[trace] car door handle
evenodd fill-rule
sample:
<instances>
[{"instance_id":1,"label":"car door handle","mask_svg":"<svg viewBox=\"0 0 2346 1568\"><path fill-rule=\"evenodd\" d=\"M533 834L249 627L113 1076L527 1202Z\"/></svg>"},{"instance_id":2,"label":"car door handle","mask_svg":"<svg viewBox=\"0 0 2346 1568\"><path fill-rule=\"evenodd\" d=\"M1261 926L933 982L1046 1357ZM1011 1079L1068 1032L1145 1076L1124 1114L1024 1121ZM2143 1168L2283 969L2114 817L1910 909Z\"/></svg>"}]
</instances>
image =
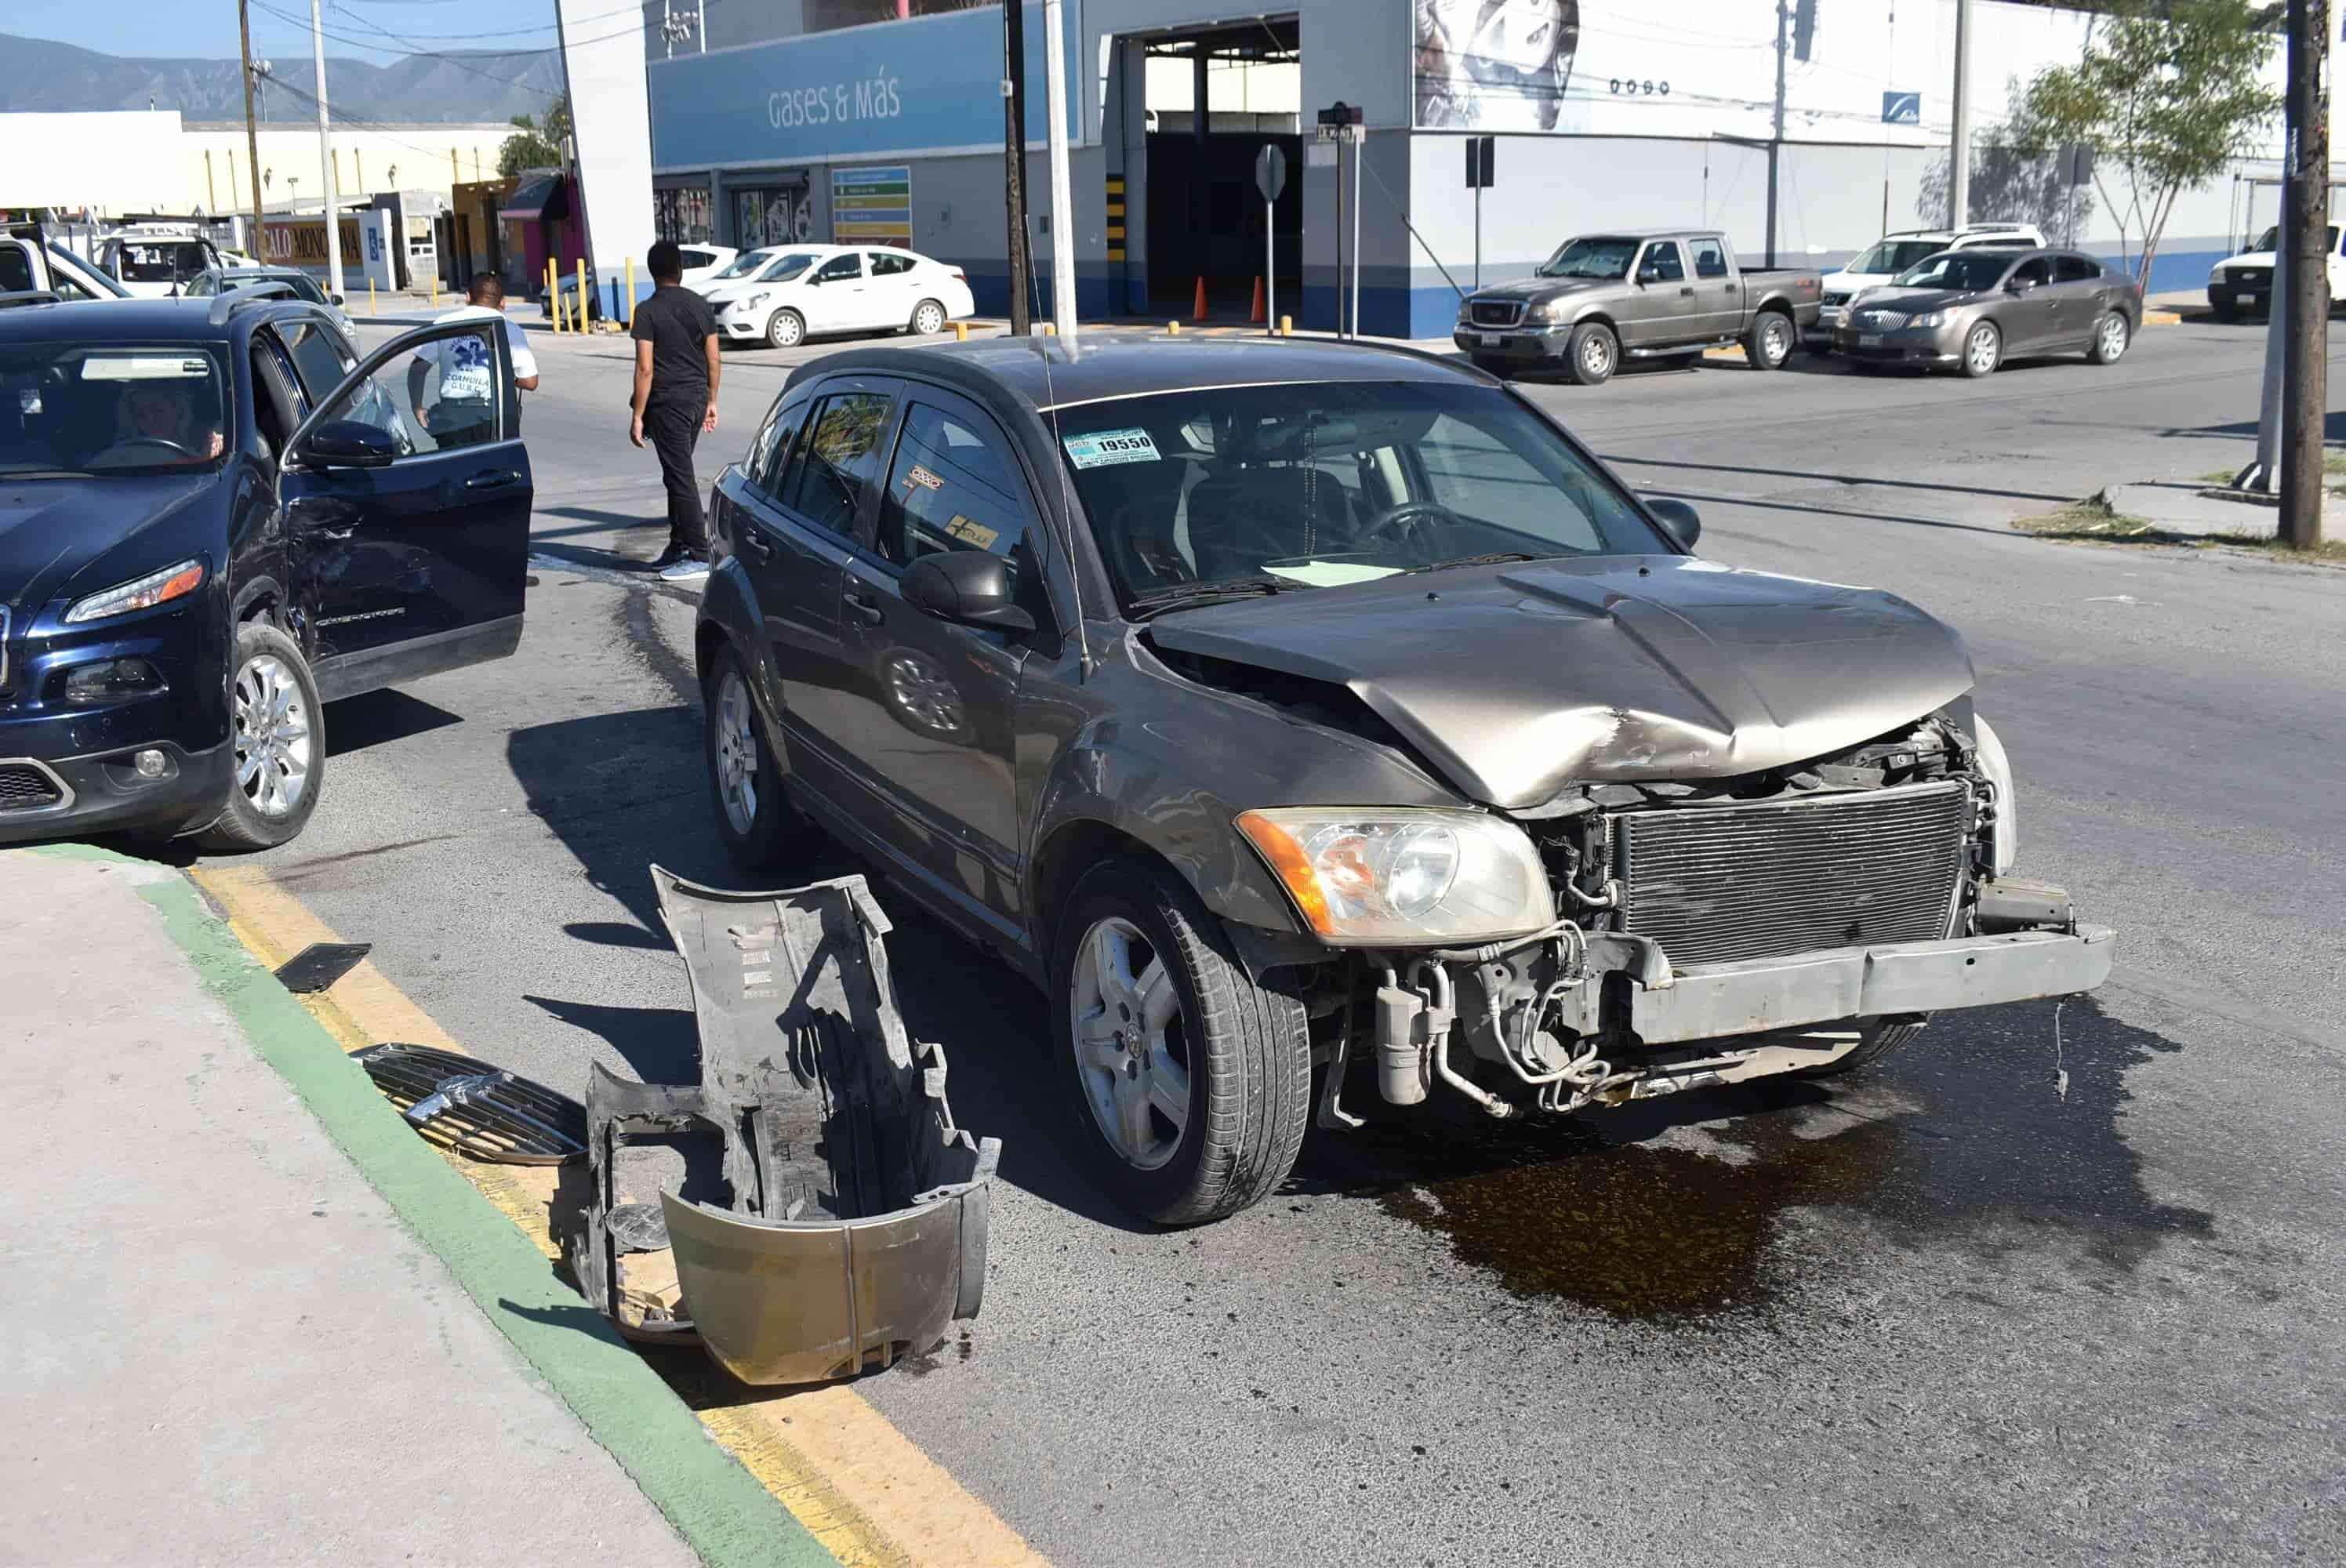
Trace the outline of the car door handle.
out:
<instances>
[{"instance_id":1,"label":"car door handle","mask_svg":"<svg viewBox=\"0 0 2346 1568\"><path fill-rule=\"evenodd\" d=\"M1691 286L1681 287L1680 293L1684 296L1692 296L1696 293L1696 290Z\"/></svg>"},{"instance_id":2,"label":"car door handle","mask_svg":"<svg viewBox=\"0 0 2346 1568\"><path fill-rule=\"evenodd\" d=\"M877 600L867 594L857 590L848 590L843 596L846 604L862 621L874 626L882 624L885 616L884 608Z\"/></svg>"},{"instance_id":3,"label":"car door handle","mask_svg":"<svg viewBox=\"0 0 2346 1568\"><path fill-rule=\"evenodd\" d=\"M770 560L773 547L753 524L744 524L738 529L738 536L740 547L744 553L753 555L761 561Z\"/></svg>"},{"instance_id":4,"label":"car door handle","mask_svg":"<svg viewBox=\"0 0 2346 1568\"><path fill-rule=\"evenodd\" d=\"M487 489L499 487L517 482L521 476L518 471L509 470L484 471L472 476L465 481L467 489Z\"/></svg>"}]
</instances>

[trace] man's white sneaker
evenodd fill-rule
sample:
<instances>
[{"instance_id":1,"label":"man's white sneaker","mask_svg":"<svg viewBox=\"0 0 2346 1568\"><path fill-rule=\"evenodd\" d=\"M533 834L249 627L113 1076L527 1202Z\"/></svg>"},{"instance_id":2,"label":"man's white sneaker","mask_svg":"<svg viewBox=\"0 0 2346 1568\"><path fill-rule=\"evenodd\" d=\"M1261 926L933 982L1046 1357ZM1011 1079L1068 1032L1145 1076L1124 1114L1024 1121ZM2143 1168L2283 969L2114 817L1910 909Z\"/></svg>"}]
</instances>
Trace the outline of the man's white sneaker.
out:
<instances>
[{"instance_id":1,"label":"man's white sneaker","mask_svg":"<svg viewBox=\"0 0 2346 1568\"><path fill-rule=\"evenodd\" d=\"M659 570L662 580L673 582L694 581L704 577L709 573L709 565L704 560L688 557Z\"/></svg>"}]
</instances>

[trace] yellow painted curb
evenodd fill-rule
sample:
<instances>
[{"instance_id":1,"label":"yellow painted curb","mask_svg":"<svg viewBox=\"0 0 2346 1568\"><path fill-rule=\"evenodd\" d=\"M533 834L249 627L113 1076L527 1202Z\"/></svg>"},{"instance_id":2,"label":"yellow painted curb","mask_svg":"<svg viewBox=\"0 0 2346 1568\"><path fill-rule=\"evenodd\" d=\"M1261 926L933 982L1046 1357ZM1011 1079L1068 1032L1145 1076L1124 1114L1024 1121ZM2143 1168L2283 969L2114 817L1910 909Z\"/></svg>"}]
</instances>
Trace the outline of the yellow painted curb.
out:
<instances>
[{"instance_id":1,"label":"yellow painted curb","mask_svg":"<svg viewBox=\"0 0 2346 1568\"><path fill-rule=\"evenodd\" d=\"M653 1362L712 1434L848 1568L1049 1568L1046 1560L847 1385L830 1384L795 1391L740 1386L703 1359L669 1355ZM197 867L188 874L224 911L233 934L271 970L311 943L342 939L258 866L244 863ZM349 1052L393 1040L464 1053L464 1047L366 960L324 993L297 998ZM558 1170L475 1162L444 1148L442 1152L552 1260L561 1260L549 1224Z\"/></svg>"},{"instance_id":2,"label":"yellow painted curb","mask_svg":"<svg viewBox=\"0 0 2346 1568\"><path fill-rule=\"evenodd\" d=\"M2184 319L2178 311L2162 310L2145 310L2142 319L2144 325L2165 324L2179 324Z\"/></svg>"}]
</instances>

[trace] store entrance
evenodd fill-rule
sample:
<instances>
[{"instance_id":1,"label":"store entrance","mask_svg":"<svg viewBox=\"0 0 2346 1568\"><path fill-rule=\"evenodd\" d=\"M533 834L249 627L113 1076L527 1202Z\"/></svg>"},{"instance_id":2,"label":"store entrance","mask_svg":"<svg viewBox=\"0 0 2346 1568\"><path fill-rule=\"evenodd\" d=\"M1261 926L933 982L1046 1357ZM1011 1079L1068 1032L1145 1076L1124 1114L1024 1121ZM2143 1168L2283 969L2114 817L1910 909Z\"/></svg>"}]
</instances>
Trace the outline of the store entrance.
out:
<instances>
[{"instance_id":1,"label":"store entrance","mask_svg":"<svg viewBox=\"0 0 2346 1568\"><path fill-rule=\"evenodd\" d=\"M1266 226L1275 226L1278 296L1292 300L1301 274L1302 141L1300 133L1300 30L1296 18L1288 15L1147 39L1147 270L1153 312L1189 319L1201 279L1211 319L1247 321L1264 270ZM1255 162L1265 146L1279 147L1287 162L1287 183L1274 211L1268 212L1255 183Z\"/></svg>"}]
</instances>

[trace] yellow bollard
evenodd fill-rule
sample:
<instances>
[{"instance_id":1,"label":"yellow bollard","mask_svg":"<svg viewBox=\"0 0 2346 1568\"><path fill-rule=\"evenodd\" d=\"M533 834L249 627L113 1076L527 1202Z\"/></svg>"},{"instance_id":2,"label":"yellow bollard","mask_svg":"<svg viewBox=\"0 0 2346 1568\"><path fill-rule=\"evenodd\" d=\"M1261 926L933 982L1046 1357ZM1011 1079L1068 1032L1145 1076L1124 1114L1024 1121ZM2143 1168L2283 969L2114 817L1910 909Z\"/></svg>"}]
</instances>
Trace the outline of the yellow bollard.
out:
<instances>
[{"instance_id":1,"label":"yellow bollard","mask_svg":"<svg viewBox=\"0 0 2346 1568\"><path fill-rule=\"evenodd\" d=\"M435 271L431 280L430 286L430 299L431 308L436 312L438 300L438 282Z\"/></svg>"},{"instance_id":2,"label":"yellow bollard","mask_svg":"<svg viewBox=\"0 0 2346 1568\"><path fill-rule=\"evenodd\" d=\"M557 335L564 331L556 264L550 257L546 265L547 312L554 331Z\"/></svg>"},{"instance_id":3,"label":"yellow bollard","mask_svg":"<svg viewBox=\"0 0 2346 1568\"><path fill-rule=\"evenodd\" d=\"M371 317L378 315L375 281L370 278L369 284L369 313Z\"/></svg>"},{"instance_id":4,"label":"yellow bollard","mask_svg":"<svg viewBox=\"0 0 2346 1568\"><path fill-rule=\"evenodd\" d=\"M589 310L583 257L575 260L576 293L574 310L573 331L583 333L592 331L589 324L593 315Z\"/></svg>"},{"instance_id":5,"label":"yellow bollard","mask_svg":"<svg viewBox=\"0 0 2346 1568\"><path fill-rule=\"evenodd\" d=\"M1042 334L1048 336L1056 336L1056 322L1047 321L1041 324Z\"/></svg>"},{"instance_id":6,"label":"yellow bollard","mask_svg":"<svg viewBox=\"0 0 2346 1568\"><path fill-rule=\"evenodd\" d=\"M1280 319L1280 332L1281 336L1292 336L1292 324L1291 316L1282 315Z\"/></svg>"},{"instance_id":7,"label":"yellow bollard","mask_svg":"<svg viewBox=\"0 0 2346 1568\"><path fill-rule=\"evenodd\" d=\"M957 341L968 341L968 324L964 321L956 321L952 324Z\"/></svg>"},{"instance_id":8,"label":"yellow bollard","mask_svg":"<svg viewBox=\"0 0 2346 1568\"><path fill-rule=\"evenodd\" d=\"M1169 320L1167 324L1168 334L1171 336L1178 336L1180 331L1180 323L1176 320Z\"/></svg>"},{"instance_id":9,"label":"yellow bollard","mask_svg":"<svg viewBox=\"0 0 2346 1568\"><path fill-rule=\"evenodd\" d=\"M633 308L637 299L635 292L635 278L632 255L626 260L626 300L625 309L627 321L631 326Z\"/></svg>"}]
</instances>

